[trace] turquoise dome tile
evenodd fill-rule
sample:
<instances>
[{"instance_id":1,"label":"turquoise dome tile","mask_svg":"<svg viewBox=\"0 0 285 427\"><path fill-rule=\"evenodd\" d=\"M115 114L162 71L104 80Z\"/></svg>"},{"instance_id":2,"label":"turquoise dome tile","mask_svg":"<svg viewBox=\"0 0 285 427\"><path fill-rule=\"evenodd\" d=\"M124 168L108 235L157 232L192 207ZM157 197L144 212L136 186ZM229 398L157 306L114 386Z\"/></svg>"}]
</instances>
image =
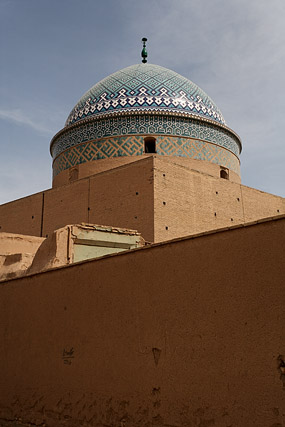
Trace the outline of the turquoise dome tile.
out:
<instances>
[{"instance_id":1,"label":"turquoise dome tile","mask_svg":"<svg viewBox=\"0 0 285 427\"><path fill-rule=\"evenodd\" d=\"M50 148L53 159L53 170L54 176L76 165L95 160L126 156L144 155L144 138L148 135L155 137L157 156L175 156L203 160L224 166L239 174L239 155L242 148L240 138L227 126L219 109L203 90L188 79L175 72L159 66L147 63L129 66L101 80L84 94L69 115L64 128L53 137Z\"/></svg>"},{"instance_id":2,"label":"turquoise dome tile","mask_svg":"<svg viewBox=\"0 0 285 427\"><path fill-rule=\"evenodd\" d=\"M107 138L98 141L89 141L71 147L62 153L54 160L53 167L53 176L55 177L63 171L79 164L95 160L126 156L139 156L144 154L143 146L144 138L140 135L123 136ZM174 156L208 161L212 163L221 165L239 174L239 161L237 156L221 146L203 141L196 140L191 138L167 136L158 136L157 141L157 155L162 156Z\"/></svg>"},{"instance_id":3,"label":"turquoise dome tile","mask_svg":"<svg viewBox=\"0 0 285 427\"><path fill-rule=\"evenodd\" d=\"M118 112L150 111L171 112L182 113L205 118L210 119L222 124L226 123L219 109L205 92L188 79L175 72L160 66L146 63L133 65L116 72L105 78L95 85L85 93L73 109L68 117L65 125L67 126L86 118L97 117Z\"/></svg>"}]
</instances>

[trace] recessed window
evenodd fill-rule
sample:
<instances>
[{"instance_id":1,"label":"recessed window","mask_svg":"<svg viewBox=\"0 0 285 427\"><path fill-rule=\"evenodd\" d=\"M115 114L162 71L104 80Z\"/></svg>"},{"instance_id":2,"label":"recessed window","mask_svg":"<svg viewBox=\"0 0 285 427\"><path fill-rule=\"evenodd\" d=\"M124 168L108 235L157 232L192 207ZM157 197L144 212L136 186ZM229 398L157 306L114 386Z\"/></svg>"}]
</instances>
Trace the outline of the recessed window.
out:
<instances>
[{"instance_id":1,"label":"recessed window","mask_svg":"<svg viewBox=\"0 0 285 427\"><path fill-rule=\"evenodd\" d=\"M229 177L229 170L225 168L221 168L220 173L220 177L224 179L227 179L228 181Z\"/></svg>"},{"instance_id":2,"label":"recessed window","mask_svg":"<svg viewBox=\"0 0 285 427\"><path fill-rule=\"evenodd\" d=\"M79 175L78 167L75 166L75 167L70 168L69 171L69 182L71 182L77 180Z\"/></svg>"},{"instance_id":3,"label":"recessed window","mask_svg":"<svg viewBox=\"0 0 285 427\"><path fill-rule=\"evenodd\" d=\"M156 153L156 138L152 137L145 137L144 140L144 152L147 153Z\"/></svg>"}]
</instances>

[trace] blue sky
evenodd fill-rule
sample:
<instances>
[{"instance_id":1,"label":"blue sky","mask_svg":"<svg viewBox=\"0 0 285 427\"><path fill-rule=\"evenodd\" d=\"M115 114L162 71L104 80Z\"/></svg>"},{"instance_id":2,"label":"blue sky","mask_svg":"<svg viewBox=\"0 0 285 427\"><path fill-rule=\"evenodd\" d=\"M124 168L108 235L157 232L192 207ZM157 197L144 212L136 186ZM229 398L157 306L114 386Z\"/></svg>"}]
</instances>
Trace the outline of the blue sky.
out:
<instances>
[{"instance_id":1,"label":"blue sky","mask_svg":"<svg viewBox=\"0 0 285 427\"><path fill-rule=\"evenodd\" d=\"M239 134L243 143L243 152L241 158L242 184L285 197L285 145L284 141L285 85L285 0L151 0L138 1L130 0L0 0L0 145L2 165L0 171L0 204L51 187L51 158L49 152L49 144L53 135L62 128L69 113L82 95L99 80L121 68L140 62L141 40L143 36L148 38L149 62L167 67L187 77L203 89L215 102L221 110L229 127Z\"/></svg>"}]
</instances>

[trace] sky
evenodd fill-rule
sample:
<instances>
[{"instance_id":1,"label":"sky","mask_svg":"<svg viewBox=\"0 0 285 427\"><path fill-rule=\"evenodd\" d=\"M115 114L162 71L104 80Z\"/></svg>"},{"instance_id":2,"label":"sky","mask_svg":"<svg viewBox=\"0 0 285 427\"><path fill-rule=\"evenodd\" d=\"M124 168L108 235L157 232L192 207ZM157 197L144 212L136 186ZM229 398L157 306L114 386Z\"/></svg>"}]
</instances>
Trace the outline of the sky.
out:
<instances>
[{"instance_id":1,"label":"sky","mask_svg":"<svg viewBox=\"0 0 285 427\"><path fill-rule=\"evenodd\" d=\"M147 37L148 62L160 65L173 70L190 79L200 87L211 97L222 112L228 126L240 136L243 144L241 159L242 184L285 197L285 150L284 135L285 117L285 0L171 0L145 0L140 2L133 0L0 0L0 149L1 157L0 180L0 204L38 192L51 187L52 162L49 151L50 139L64 126L65 120L76 103L89 88L106 76L120 69L141 61L142 37Z\"/></svg>"}]
</instances>

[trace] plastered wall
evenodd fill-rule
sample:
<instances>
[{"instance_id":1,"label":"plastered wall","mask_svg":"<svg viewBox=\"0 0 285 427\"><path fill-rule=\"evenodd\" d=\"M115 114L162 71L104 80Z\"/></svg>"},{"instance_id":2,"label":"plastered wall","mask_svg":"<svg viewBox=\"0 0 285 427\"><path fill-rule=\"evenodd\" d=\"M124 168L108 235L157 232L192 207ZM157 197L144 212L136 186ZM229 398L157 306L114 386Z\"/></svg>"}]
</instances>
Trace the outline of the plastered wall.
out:
<instances>
[{"instance_id":1,"label":"plastered wall","mask_svg":"<svg viewBox=\"0 0 285 427\"><path fill-rule=\"evenodd\" d=\"M0 206L0 231L15 233L29 234L46 237L55 230L69 224L74 224L84 222L143 230L145 240L154 241L153 220L153 157L147 157L134 163L98 173L92 177L79 180L63 186L49 190ZM34 214L37 208L39 215ZM37 227L33 224L38 220Z\"/></svg>"},{"instance_id":2,"label":"plastered wall","mask_svg":"<svg viewBox=\"0 0 285 427\"><path fill-rule=\"evenodd\" d=\"M43 192L23 198L14 201L6 204L0 205L0 232L9 232L37 236L41 236L43 215Z\"/></svg>"},{"instance_id":3,"label":"plastered wall","mask_svg":"<svg viewBox=\"0 0 285 427\"><path fill-rule=\"evenodd\" d=\"M151 153L138 156L125 156L91 161L80 164L65 170L53 178L53 188L58 187L83 178L108 170L143 159L154 156ZM156 155L156 157L175 162L177 164L181 164L188 168L208 174L218 178L220 177L220 165L202 160L200 160L182 157L160 156ZM241 181L240 176L231 170L229 170L229 179L233 182L240 183Z\"/></svg>"},{"instance_id":4,"label":"plastered wall","mask_svg":"<svg viewBox=\"0 0 285 427\"><path fill-rule=\"evenodd\" d=\"M154 209L155 231L155 241L162 241L173 238L230 226L256 220L262 218L275 216L285 213L285 199L223 179L189 169L184 163L175 159L168 159L154 158Z\"/></svg>"},{"instance_id":5,"label":"plastered wall","mask_svg":"<svg viewBox=\"0 0 285 427\"><path fill-rule=\"evenodd\" d=\"M44 203L43 228L43 236L48 236L55 230L69 224L75 224L79 222L88 222L88 210L89 188L89 180L81 180L68 185L64 186L59 189L56 189L45 192Z\"/></svg>"},{"instance_id":6,"label":"plastered wall","mask_svg":"<svg viewBox=\"0 0 285 427\"><path fill-rule=\"evenodd\" d=\"M111 170L101 174L90 178L89 223L109 224L116 227L124 227L137 230L144 229L144 238L149 241L153 241L154 231L154 227L153 208L154 204L153 197L153 158L146 159L123 167L119 170Z\"/></svg>"},{"instance_id":7,"label":"plastered wall","mask_svg":"<svg viewBox=\"0 0 285 427\"><path fill-rule=\"evenodd\" d=\"M76 180L88 177L92 175L96 174L124 165L135 162L139 160L152 156L148 154L145 154L140 156L128 156L116 157L105 159L96 160L88 162L83 163L69 169L64 170L59 174L53 178L53 188L58 187L63 185L68 184Z\"/></svg>"},{"instance_id":8,"label":"plastered wall","mask_svg":"<svg viewBox=\"0 0 285 427\"><path fill-rule=\"evenodd\" d=\"M0 206L0 231L28 234L45 237L55 230L68 224L86 222L134 229L139 231L147 241L160 241L242 223L285 213L285 202L282 198L247 187L234 182L191 169L196 161L189 162L184 159L149 156L131 163L100 172L90 177Z\"/></svg>"},{"instance_id":9,"label":"plastered wall","mask_svg":"<svg viewBox=\"0 0 285 427\"><path fill-rule=\"evenodd\" d=\"M194 238L188 238L101 259L91 261L0 284L0 414L1 426L17 425L72 426L157 426L282 427L285 423L284 378L282 365L285 353L284 334L284 244L285 222L284 218Z\"/></svg>"}]
</instances>

